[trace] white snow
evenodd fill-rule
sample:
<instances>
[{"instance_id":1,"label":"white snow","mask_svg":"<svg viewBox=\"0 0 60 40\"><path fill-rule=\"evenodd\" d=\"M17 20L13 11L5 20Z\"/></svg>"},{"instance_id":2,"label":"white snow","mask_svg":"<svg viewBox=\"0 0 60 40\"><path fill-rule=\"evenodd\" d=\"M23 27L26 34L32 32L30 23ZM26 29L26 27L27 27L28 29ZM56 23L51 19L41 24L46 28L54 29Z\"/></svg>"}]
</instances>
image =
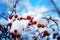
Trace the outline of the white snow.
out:
<instances>
[{"instance_id":1,"label":"white snow","mask_svg":"<svg viewBox=\"0 0 60 40\"><path fill-rule=\"evenodd\" d=\"M11 28L10 32L14 32L15 29L16 31L17 29L18 33L22 33L23 29L24 29L29 25L26 25L30 22L27 20L20 20L22 21L17 20L15 21L14 21L11 27Z\"/></svg>"}]
</instances>

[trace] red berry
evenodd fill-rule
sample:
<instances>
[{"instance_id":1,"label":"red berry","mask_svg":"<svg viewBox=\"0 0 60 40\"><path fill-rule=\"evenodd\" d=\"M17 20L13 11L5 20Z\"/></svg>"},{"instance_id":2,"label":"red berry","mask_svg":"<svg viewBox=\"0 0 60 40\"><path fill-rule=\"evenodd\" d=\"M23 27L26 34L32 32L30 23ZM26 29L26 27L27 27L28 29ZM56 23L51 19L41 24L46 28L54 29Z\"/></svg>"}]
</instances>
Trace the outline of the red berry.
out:
<instances>
[{"instance_id":1,"label":"red berry","mask_svg":"<svg viewBox=\"0 0 60 40\"><path fill-rule=\"evenodd\" d=\"M33 22L33 19L30 19L30 22Z\"/></svg>"},{"instance_id":2,"label":"red berry","mask_svg":"<svg viewBox=\"0 0 60 40\"><path fill-rule=\"evenodd\" d=\"M19 38L22 36L20 34L16 34L16 37Z\"/></svg>"},{"instance_id":3,"label":"red berry","mask_svg":"<svg viewBox=\"0 0 60 40\"><path fill-rule=\"evenodd\" d=\"M36 24L38 22L34 21L33 20L33 24Z\"/></svg>"},{"instance_id":4,"label":"red berry","mask_svg":"<svg viewBox=\"0 0 60 40\"><path fill-rule=\"evenodd\" d=\"M14 16L10 15L8 17L9 19L13 19L11 18Z\"/></svg>"},{"instance_id":5,"label":"red berry","mask_svg":"<svg viewBox=\"0 0 60 40\"><path fill-rule=\"evenodd\" d=\"M12 23L10 22L9 21L8 26L12 26Z\"/></svg>"},{"instance_id":6,"label":"red berry","mask_svg":"<svg viewBox=\"0 0 60 40\"><path fill-rule=\"evenodd\" d=\"M14 14L14 18L18 18L18 17L17 13L15 16Z\"/></svg>"},{"instance_id":7,"label":"red berry","mask_svg":"<svg viewBox=\"0 0 60 40\"><path fill-rule=\"evenodd\" d=\"M17 33L17 30L14 30L14 33Z\"/></svg>"},{"instance_id":8,"label":"red berry","mask_svg":"<svg viewBox=\"0 0 60 40\"><path fill-rule=\"evenodd\" d=\"M12 35L12 38L16 38L16 35L12 32L9 33Z\"/></svg>"},{"instance_id":9,"label":"red berry","mask_svg":"<svg viewBox=\"0 0 60 40\"><path fill-rule=\"evenodd\" d=\"M12 38L16 38L16 37L15 33L13 36L12 34Z\"/></svg>"},{"instance_id":10,"label":"red berry","mask_svg":"<svg viewBox=\"0 0 60 40\"><path fill-rule=\"evenodd\" d=\"M21 20L24 18L20 17L20 21Z\"/></svg>"},{"instance_id":11,"label":"red berry","mask_svg":"<svg viewBox=\"0 0 60 40\"><path fill-rule=\"evenodd\" d=\"M41 27L44 28L46 26L43 24L41 24Z\"/></svg>"},{"instance_id":12,"label":"red berry","mask_svg":"<svg viewBox=\"0 0 60 40\"><path fill-rule=\"evenodd\" d=\"M49 32L45 30L43 34L44 38L46 36L49 36Z\"/></svg>"},{"instance_id":13,"label":"red berry","mask_svg":"<svg viewBox=\"0 0 60 40\"><path fill-rule=\"evenodd\" d=\"M14 35L14 33L12 32L9 33L12 35Z\"/></svg>"},{"instance_id":14,"label":"red berry","mask_svg":"<svg viewBox=\"0 0 60 40\"><path fill-rule=\"evenodd\" d=\"M21 16L19 20L26 20L26 19L22 17Z\"/></svg>"},{"instance_id":15,"label":"red berry","mask_svg":"<svg viewBox=\"0 0 60 40\"><path fill-rule=\"evenodd\" d=\"M28 26L31 26L33 24L29 23L28 22Z\"/></svg>"},{"instance_id":16,"label":"red berry","mask_svg":"<svg viewBox=\"0 0 60 40\"><path fill-rule=\"evenodd\" d=\"M37 27L40 28L41 26L40 22L39 24L38 22Z\"/></svg>"},{"instance_id":17,"label":"red berry","mask_svg":"<svg viewBox=\"0 0 60 40\"><path fill-rule=\"evenodd\" d=\"M43 24L38 23L37 26L39 28L44 28L46 26Z\"/></svg>"},{"instance_id":18,"label":"red berry","mask_svg":"<svg viewBox=\"0 0 60 40\"><path fill-rule=\"evenodd\" d=\"M27 19L31 19L31 15L30 17L28 14Z\"/></svg>"}]
</instances>

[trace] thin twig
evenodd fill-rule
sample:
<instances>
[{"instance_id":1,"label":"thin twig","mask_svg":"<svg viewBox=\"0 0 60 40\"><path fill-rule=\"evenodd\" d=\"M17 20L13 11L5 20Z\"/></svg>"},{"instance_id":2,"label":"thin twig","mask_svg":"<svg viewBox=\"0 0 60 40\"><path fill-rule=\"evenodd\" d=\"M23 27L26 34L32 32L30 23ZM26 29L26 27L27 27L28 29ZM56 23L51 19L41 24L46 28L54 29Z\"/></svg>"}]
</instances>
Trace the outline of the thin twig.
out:
<instances>
[{"instance_id":1,"label":"thin twig","mask_svg":"<svg viewBox=\"0 0 60 40\"><path fill-rule=\"evenodd\" d=\"M1 15L0 16L1 17L8 21L8 19Z\"/></svg>"},{"instance_id":2,"label":"thin twig","mask_svg":"<svg viewBox=\"0 0 60 40\"><path fill-rule=\"evenodd\" d=\"M16 2L13 2L13 9L11 15L12 15L14 11L16 15L16 4L17 4L19 0L16 0Z\"/></svg>"},{"instance_id":3,"label":"thin twig","mask_svg":"<svg viewBox=\"0 0 60 40\"><path fill-rule=\"evenodd\" d=\"M50 0L53 5L60 16L60 11L54 1L55 0Z\"/></svg>"}]
</instances>

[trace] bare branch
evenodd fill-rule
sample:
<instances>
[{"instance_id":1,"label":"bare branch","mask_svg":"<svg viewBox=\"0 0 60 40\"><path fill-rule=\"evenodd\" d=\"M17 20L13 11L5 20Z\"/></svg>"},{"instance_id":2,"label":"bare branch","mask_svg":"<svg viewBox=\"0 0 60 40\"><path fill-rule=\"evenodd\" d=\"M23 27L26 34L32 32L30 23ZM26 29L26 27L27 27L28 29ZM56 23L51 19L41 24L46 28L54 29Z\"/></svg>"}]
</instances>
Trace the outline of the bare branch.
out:
<instances>
[{"instance_id":1,"label":"bare branch","mask_svg":"<svg viewBox=\"0 0 60 40\"><path fill-rule=\"evenodd\" d=\"M52 19L51 15L49 18L45 17L41 19L46 19L48 22L49 24L49 20L52 20L57 26L58 28L58 23L56 21L58 20Z\"/></svg>"},{"instance_id":2,"label":"bare branch","mask_svg":"<svg viewBox=\"0 0 60 40\"><path fill-rule=\"evenodd\" d=\"M1 15L0 16L1 17L8 21L8 19Z\"/></svg>"},{"instance_id":3,"label":"bare branch","mask_svg":"<svg viewBox=\"0 0 60 40\"><path fill-rule=\"evenodd\" d=\"M50 0L53 5L60 16L60 11L54 1L55 0Z\"/></svg>"},{"instance_id":4,"label":"bare branch","mask_svg":"<svg viewBox=\"0 0 60 40\"><path fill-rule=\"evenodd\" d=\"M11 15L12 15L14 11L16 15L16 4L17 4L19 0L16 0L16 2L13 2L13 9Z\"/></svg>"}]
</instances>

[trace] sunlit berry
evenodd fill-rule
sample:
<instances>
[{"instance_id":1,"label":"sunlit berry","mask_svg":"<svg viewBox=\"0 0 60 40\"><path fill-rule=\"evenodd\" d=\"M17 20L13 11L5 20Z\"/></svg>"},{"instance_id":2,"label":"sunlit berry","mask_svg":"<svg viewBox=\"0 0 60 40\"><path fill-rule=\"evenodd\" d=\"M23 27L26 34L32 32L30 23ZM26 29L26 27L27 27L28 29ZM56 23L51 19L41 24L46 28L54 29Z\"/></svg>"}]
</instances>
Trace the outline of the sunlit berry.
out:
<instances>
[{"instance_id":1,"label":"sunlit berry","mask_svg":"<svg viewBox=\"0 0 60 40\"><path fill-rule=\"evenodd\" d=\"M8 17L9 19L13 19L11 18L14 16L10 15Z\"/></svg>"},{"instance_id":2,"label":"sunlit berry","mask_svg":"<svg viewBox=\"0 0 60 40\"><path fill-rule=\"evenodd\" d=\"M50 33L49 33L46 29L43 33L44 38L45 36L49 36Z\"/></svg>"},{"instance_id":3,"label":"sunlit berry","mask_svg":"<svg viewBox=\"0 0 60 40\"><path fill-rule=\"evenodd\" d=\"M31 15L30 17L28 14L27 19L31 19Z\"/></svg>"},{"instance_id":4,"label":"sunlit berry","mask_svg":"<svg viewBox=\"0 0 60 40\"><path fill-rule=\"evenodd\" d=\"M14 18L18 18L18 17L17 13L15 16L14 14Z\"/></svg>"},{"instance_id":5,"label":"sunlit berry","mask_svg":"<svg viewBox=\"0 0 60 40\"><path fill-rule=\"evenodd\" d=\"M8 26L12 26L12 23L10 22L9 21Z\"/></svg>"}]
</instances>

